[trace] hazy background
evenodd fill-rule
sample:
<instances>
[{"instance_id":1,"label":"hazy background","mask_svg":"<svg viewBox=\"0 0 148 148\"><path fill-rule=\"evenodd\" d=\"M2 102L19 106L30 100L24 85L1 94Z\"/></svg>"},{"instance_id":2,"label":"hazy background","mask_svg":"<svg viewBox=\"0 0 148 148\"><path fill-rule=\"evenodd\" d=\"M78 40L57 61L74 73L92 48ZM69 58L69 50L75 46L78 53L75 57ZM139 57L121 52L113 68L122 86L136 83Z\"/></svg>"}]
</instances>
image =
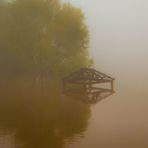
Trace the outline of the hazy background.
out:
<instances>
[{"instance_id":1,"label":"hazy background","mask_svg":"<svg viewBox=\"0 0 148 148\"><path fill-rule=\"evenodd\" d=\"M148 106L148 64L148 16L147 18L148 11L148 1L144 0L75 0L71 0L70 2L75 5L83 9L86 19L88 25L90 30L90 51L91 55L94 59L96 68L116 78L115 85L116 94L104 101L103 101L94 107L92 107L92 116L89 128L85 138L73 146L67 146L71 148L78 146L82 148L96 147L106 148L111 147L136 148L134 147L141 148L139 147L146 148L148 145L147 139L148 133L148 117L147 119L148 110L147 106Z\"/></svg>"},{"instance_id":2,"label":"hazy background","mask_svg":"<svg viewBox=\"0 0 148 148\"><path fill-rule=\"evenodd\" d=\"M68 0L62 0L71 3L83 10L90 33L90 47L89 52L94 61L94 68L115 78L115 89L116 93L109 97L93 105L86 104L61 93L61 88L56 81L48 81L42 78L43 65L42 62L45 58L41 58L43 54L38 54L37 59L40 69L37 68L37 77L36 81L26 82L26 80L9 82L8 79L8 85L4 86L4 92L1 88L0 119L0 147L13 148L24 148L28 147L35 148L49 147L58 148L141 148L148 148L148 90L148 70L147 66L148 58L147 44L148 28L148 11L147 6L148 2L143 0ZM38 50L42 49L42 45L29 35L25 38L21 27L20 32L18 26L29 26L23 25L21 19L30 17L27 12L26 6L22 5L13 15L15 29L11 27L7 27L16 35L15 30L22 34L23 41L27 41L29 36L39 46ZM73 37L71 41L80 41L80 39L71 34L76 32L71 28L71 33L67 35L64 31L67 25L62 32L65 40L68 45L68 49L63 46L67 54L70 46L76 51L69 39L69 35ZM74 18L70 16L65 18L67 11L61 14L64 21L70 20L71 24L76 24ZM19 20L21 25L16 26L15 16L19 16L19 12L23 12ZM80 65L79 58L83 63L83 59L73 56L72 61L76 61ZM60 59L54 51L52 55L49 59L54 58ZM34 37L37 29L33 25L32 29ZM59 62L57 65L63 70L63 63ZM17 47L22 47L22 44L16 40ZM52 62L49 62L52 69L56 68ZM8 37L12 38L13 33L8 32ZM71 69L75 65L67 62ZM35 24L40 28L40 22ZM58 27L63 26L59 23L57 23ZM56 37L60 37L58 32ZM42 41L42 36L38 39ZM31 67L30 61L27 61ZM84 99L85 95L81 97ZM73 17L77 19L78 17Z\"/></svg>"},{"instance_id":3,"label":"hazy background","mask_svg":"<svg viewBox=\"0 0 148 148\"><path fill-rule=\"evenodd\" d=\"M116 77L117 81L120 79L119 83L126 89L130 89L130 91L134 91L136 93L143 93L147 90L148 84L148 69L147 65L148 59L148 44L147 40L148 34L148 16L147 18L148 11L147 6L148 8L148 2L145 0L93 0L89 1L83 0L68 0L73 4L83 9L84 13L85 13L86 21L89 27L90 31L90 52L95 62L96 67L101 70L106 72Z\"/></svg>"}]
</instances>

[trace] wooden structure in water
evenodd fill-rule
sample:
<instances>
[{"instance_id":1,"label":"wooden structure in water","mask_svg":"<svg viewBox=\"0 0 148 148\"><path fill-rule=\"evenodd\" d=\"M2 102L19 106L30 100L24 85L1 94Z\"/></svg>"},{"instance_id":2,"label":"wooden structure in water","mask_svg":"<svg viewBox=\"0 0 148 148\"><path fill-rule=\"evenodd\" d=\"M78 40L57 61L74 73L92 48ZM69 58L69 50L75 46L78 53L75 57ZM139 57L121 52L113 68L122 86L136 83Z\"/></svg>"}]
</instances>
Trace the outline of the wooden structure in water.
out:
<instances>
[{"instance_id":1,"label":"wooden structure in water","mask_svg":"<svg viewBox=\"0 0 148 148\"><path fill-rule=\"evenodd\" d=\"M87 94L88 97L92 99L96 99L99 95L100 93L109 92L114 92L113 81L114 83L114 78L111 77L103 73L91 68L81 68L81 69L71 74L63 79L63 89L65 93L71 93L76 94L80 93L80 94L84 93ZM103 84L109 84L108 88L100 86Z\"/></svg>"}]
</instances>

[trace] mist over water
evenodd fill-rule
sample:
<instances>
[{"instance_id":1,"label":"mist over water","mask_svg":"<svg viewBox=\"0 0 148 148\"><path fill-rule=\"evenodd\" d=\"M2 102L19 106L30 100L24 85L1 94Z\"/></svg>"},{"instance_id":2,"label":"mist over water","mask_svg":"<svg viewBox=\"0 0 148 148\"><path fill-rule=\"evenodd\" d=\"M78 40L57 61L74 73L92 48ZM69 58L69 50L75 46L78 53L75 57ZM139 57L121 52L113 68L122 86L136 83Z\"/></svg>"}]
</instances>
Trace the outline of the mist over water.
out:
<instances>
[{"instance_id":1,"label":"mist over water","mask_svg":"<svg viewBox=\"0 0 148 148\"><path fill-rule=\"evenodd\" d=\"M147 0L93 0L89 1L83 0L71 0L70 2L83 10L90 33L90 47L89 52L94 61L94 67L98 70L107 74L115 78L115 89L116 93L101 101L96 104L92 105L82 102L74 97L65 96L61 90L61 86L56 87L56 83L45 79L42 86L38 80L34 81L19 80L19 81L9 80L1 88L0 92L1 96L0 103L0 147L5 148L76 148L144 148L148 148L148 143L147 139L148 135L148 79L148 44L147 40L148 36L148 20L147 16L148 12L147 8L148 4Z\"/></svg>"},{"instance_id":2,"label":"mist over water","mask_svg":"<svg viewBox=\"0 0 148 148\"><path fill-rule=\"evenodd\" d=\"M85 138L77 144L71 147L78 147L78 146L87 148L91 147L98 148L98 147L105 148L112 147L116 148L120 147L135 148L144 148L148 147L147 137L148 135L148 117L147 119L148 110L147 105L148 107L148 65L147 67L148 59L148 44L147 40L148 36L148 21L147 17L148 9L147 11L148 2L144 0L140 1L140 0L133 1L135 0L116 0L108 1L110 0L100 1L92 0L87 2L82 0L81 2L75 1L71 1L76 5L83 8L87 21L90 31L90 37L91 41L90 46L90 52L95 62L95 67L99 70L108 74L115 78L115 88L116 94L115 94L102 102L92 107L92 113L91 122L87 133Z\"/></svg>"}]
</instances>

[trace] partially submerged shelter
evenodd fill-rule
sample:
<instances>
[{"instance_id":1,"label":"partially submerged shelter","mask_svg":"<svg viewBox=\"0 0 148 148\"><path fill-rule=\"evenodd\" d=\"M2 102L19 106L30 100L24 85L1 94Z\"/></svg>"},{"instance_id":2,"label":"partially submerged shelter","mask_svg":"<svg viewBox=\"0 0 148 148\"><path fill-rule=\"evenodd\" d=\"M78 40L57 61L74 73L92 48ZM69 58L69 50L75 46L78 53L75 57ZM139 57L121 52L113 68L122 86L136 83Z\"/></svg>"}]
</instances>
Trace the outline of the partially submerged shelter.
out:
<instances>
[{"instance_id":1,"label":"partially submerged shelter","mask_svg":"<svg viewBox=\"0 0 148 148\"><path fill-rule=\"evenodd\" d=\"M104 92L108 91L113 92L114 90L113 84L114 80L115 79L107 75L92 68L81 68L81 69L71 74L63 79L63 86L64 92L69 93L87 93L89 95L94 94L92 95L99 94L100 92ZM109 88L102 88L100 84L107 84L105 83L109 84Z\"/></svg>"}]
</instances>

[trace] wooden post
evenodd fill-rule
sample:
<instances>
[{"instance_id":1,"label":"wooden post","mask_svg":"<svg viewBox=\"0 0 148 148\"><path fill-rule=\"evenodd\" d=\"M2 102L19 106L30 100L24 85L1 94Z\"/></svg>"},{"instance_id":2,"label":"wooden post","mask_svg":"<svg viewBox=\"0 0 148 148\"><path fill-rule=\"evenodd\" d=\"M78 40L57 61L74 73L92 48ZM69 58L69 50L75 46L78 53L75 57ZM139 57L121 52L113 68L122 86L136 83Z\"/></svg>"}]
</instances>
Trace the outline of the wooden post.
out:
<instances>
[{"instance_id":1,"label":"wooden post","mask_svg":"<svg viewBox=\"0 0 148 148\"><path fill-rule=\"evenodd\" d=\"M115 90L114 89L113 79L111 82L111 91Z\"/></svg>"}]
</instances>

